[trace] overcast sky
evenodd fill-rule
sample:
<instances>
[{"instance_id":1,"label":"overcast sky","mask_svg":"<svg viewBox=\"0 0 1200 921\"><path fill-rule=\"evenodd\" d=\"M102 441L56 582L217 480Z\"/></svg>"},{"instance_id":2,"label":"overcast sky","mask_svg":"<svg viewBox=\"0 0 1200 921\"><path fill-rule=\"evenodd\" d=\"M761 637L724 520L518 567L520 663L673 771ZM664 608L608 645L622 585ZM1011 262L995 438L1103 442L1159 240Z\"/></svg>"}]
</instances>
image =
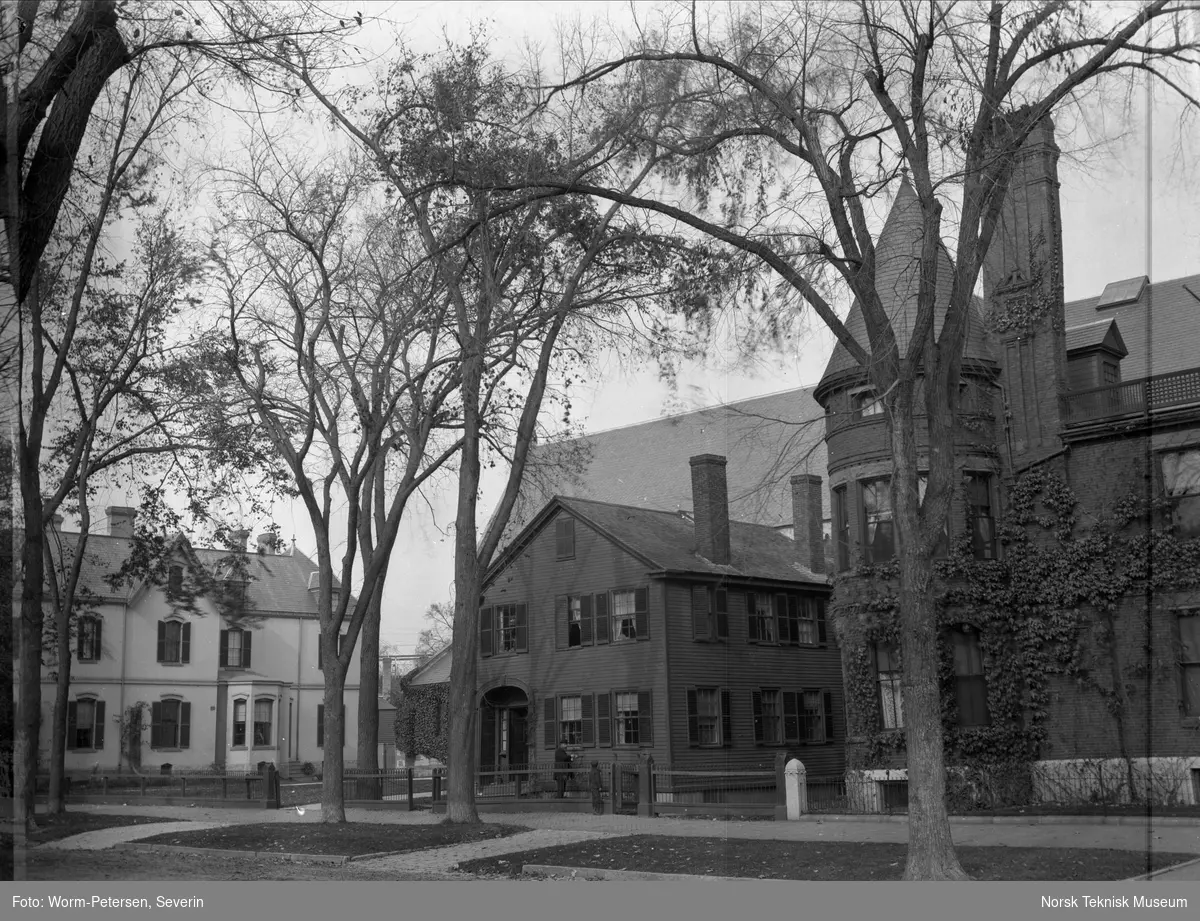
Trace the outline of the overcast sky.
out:
<instances>
[{"instance_id":1,"label":"overcast sky","mask_svg":"<svg viewBox=\"0 0 1200 921\"><path fill-rule=\"evenodd\" d=\"M1065 156L1060 164L1066 291L1068 300L1097 295L1108 282L1143 274L1162 280L1200 272L1200 142L1195 119L1181 136L1176 103L1161 94L1150 109L1140 102L1130 124L1114 123L1110 114L1102 131L1121 134L1120 140L1090 154L1083 164ZM819 380L834 340L822 327L798 343L793 354L763 356L755 373L725 374L719 354L708 365L685 367L676 392L671 394L652 370L630 377L613 362L594 385L574 393L573 412L582 415L589 432L642 422L685 407L693 408L814 384ZM526 42L553 48L556 25L575 18L607 20L618 27L632 19L628 3L497 2L479 3L427 0L403 3L349 4L368 14L400 23L405 40L416 50L437 50L444 38L468 39L472 24L486 23L498 54L517 54ZM382 640L410 653L429 603L450 599L453 592L453 534L443 529L453 520L453 487L449 480L446 492L425 507L412 503L391 566L384 597ZM285 539L295 538L299 548L312 556L314 544L304 511L278 504L273 515ZM486 483L479 523L485 523L497 498L498 478ZM364 42L385 53L389 42L381 29ZM133 497L114 496L112 503L133 502ZM1059 138L1064 149L1072 147L1072 138Z\"/></svg>"}]
</instances>

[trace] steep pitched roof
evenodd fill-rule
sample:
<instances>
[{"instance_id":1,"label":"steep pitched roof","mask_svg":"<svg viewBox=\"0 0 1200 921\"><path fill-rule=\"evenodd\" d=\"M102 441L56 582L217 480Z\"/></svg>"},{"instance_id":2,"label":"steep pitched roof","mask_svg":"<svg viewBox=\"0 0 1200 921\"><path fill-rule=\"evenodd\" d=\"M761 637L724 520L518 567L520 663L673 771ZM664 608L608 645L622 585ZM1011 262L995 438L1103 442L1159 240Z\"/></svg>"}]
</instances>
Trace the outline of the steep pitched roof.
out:
<instances>
[{"instance_id":1,"label":"steep pitched roof","mask_svg":"<svg viewBox=\"0 0 1200 921\"><path fill-rule=\"evenodd\" d=\"M402 678L405 685L415 685L420 686L434 684L438 684L449 681L452 662L451 646L447 645L428 660L412 670Z\"/></svg>"},{"instance_id":2,"label":"steep pitched roof","mask_svg":"<svg viewBox=\"0 0 1200 921\"><path fill-rule=\"evenodd\" d=\"M509 540L524 528L553 496L559 495L672 512L692 509L691 483L686 474L688 458L707 452L726 456L730 513L734 519L777 528L791 525L791 474L806 473L827 477L823 411L812 397L812 388L802 388L711 407L591 434L576 440L535 445L506 536ZM823 516L829 518L827 494Z\"/></svg>"},{"instance_id":3,"label":"steep pitched roof","mask_svg":"<svg viewBox=\"0 0 1200 921\"><path fill-rule=\"evenodd\" d=\"M250 610L253 614L292 613L318 615L315 593L308 591L309 575L317 570L317 565L301 552L294 550L289 555L272 555L247 552L247 570L250 582L246 592ZM105 578L116 573L130 554L132 542L129 538L89 534L81 574L81 584L101 599L123 601L128 597L128 589L123 587L114 591ZM223 560L229 556L228 551L208 548L193 549L183 540L183 545L210 571L217 572ZM79 534L75 532L59 532L60 543L55 546L56 555L73 553ZM335 578L335 586L341 587Z\"/></svg>"},{"instance_id":4,"label":"steep pitched roof","mask_svg":"<svg viewBox=\"0 0 1200 921\"><path fill-rule=\"evenodd\" d=\"M1200 273L1161 282L1139 285L1137 278L1105 287L1111 292L1118 287L1117 295L1136 294L1136 299L1124 300L1118 297L1116 306L1100 306L1103 294L1070 302L1065 305L1065 319L1068 330L1105 319L1116 320L1129 354L1121 361L1121 376L1124 382L1200 366L1197 356L1197 344L1200 340Z\"/></svg>"},{"instance_id":5,"label":"steep pitched roof","mask_svg":"<svg viewBox=\"0 0 1200 921\"><path fill-rule=\"evenodd\" d=\"M908 347L917 316L923 219L919 200L909 181L903 180L876 244L876 288L891 323L902 355ZM933 331L935 337L940 333L953 283L953 263L944 245L939 244ZM990 361L993 357L986 338L979 302L973 298L964 347L964 357ZM822 377L822 382L836 374L857 369L859 365L842 344L837 343ZM870 348L865 320L860 303L856 299L845 321L847 331L869 352Z\"/></svg>"},{"instance_id":6,"label":"steep pitched roof","mask_svg":"<svg viewBox=\"0 0 1200 921\"><path fill-rule=\"evenodd\" d=\"M739 578L827 585L827 577L812 572L797 561L797 544L771 527L738 521L730 521L731 563L725 564L713 563L696 553L695 528L693 522L679 513L566 497L555 497L497 560L488 578L499 572L523 545L547 523L559 509L564 509L625 550L643 561L650 571L660 571L725 576Z\"/></svg>"},{"instance_id":7,"label":"steep pitched roof","mask_svg":"<svg viewBox=\"0 0 1200 921\"><path fill-rule=\"evenodd\" d=\"M1129 353L1114 318L1109 318L1079 326L1066 328L1064 332L1067 353L1086 349L1105 348L1123 357Z\"/></svg>"}]
</instances>

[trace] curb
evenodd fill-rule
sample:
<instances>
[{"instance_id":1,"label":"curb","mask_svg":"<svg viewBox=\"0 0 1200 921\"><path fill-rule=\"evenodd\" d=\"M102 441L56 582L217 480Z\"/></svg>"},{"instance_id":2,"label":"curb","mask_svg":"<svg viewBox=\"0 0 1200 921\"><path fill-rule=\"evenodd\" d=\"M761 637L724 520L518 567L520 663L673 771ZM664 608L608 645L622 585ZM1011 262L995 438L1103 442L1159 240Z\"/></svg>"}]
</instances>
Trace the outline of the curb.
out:
<instances>
[{"instance_id":1,"label":"curb","mask_svg":"<svg viewBox=\"0 0 1200 921\"><path fill-rule=\"evenodd\" d=\"M1045 825L1102 825L1143 826L1150 824L1159 827L1185 827L1200 826L1200 817L1157 817L1150 819L1145 816L1023 816L949 816L950 824ZM789 821L812 822L858 822L905 823L909 820L906 814L894 815L816 814L810 813Z\"/></svg>"},{"instance_id":2,"label":"curb","mask_svg":"<svg viewBox=\"0 0 1200 921\"><path fill-rule=\"evenodd\" d=\"M345 863L349 863L389 857L399 856L407 854L420 853L422 850L401 850L399 851L392 851L378 852L359 855L350 855L345 858Z\"/></svg>"},{"instance_id":3,"label":"curb","mask_svg":"<svg viewBox=\"0 0 1200 921\"><path fill-rule=\"evenodd\" d=\"M706 880L715 882L735 880L739 878L655 872L618 870L595 868L527 864L522 866L522 875L554 878L561 877L589 880L636 880L665 881Z\"/></svg>"},{"instance_id":4,"label":"curb","mask_svg":"<svg viewBox=\"0 0 1200 921\"><path fill-rule=\"evenodd\" d=\"M1193 866L1200 865L1200 856L1193 859L1176 864L1145 874L1129 878L1123 882L1145 881L1149 881L1183 868L1188 868Z\"/></svg>"},{"instance_id":5,"label":"curb","mask_svg":"<svg viewBox=\"0 0 1200 921\"><path fill-rule=\"evenodd\" d=\"M261 859L265 858L283 860L291 862L326 865L344 865L354 858L340 855L305 854L193 847L173 845L126 843L117 846L113 849L120 850L147 852L164 852L186 854L194 854L230 858Z\"/></svg>"}]
</instances>

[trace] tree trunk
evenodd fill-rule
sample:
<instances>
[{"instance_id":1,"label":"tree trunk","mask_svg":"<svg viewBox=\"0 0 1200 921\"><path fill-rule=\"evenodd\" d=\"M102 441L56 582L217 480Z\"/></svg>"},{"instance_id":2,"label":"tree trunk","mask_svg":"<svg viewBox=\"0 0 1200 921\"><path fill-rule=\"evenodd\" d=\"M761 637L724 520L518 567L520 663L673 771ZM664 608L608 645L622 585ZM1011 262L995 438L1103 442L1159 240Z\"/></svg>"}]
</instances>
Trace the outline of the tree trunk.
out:
<instances>
[{"instance_id":1,"label":"tree trunk","mask_svg":"<svg viewBox=\"0 0 1200 921\"><path fill-rule=\"evenodd\" d=\"M24 450L21 459L22 494L25 526L22 566L23 578L21 600L18 695L14 745L14 819L30 819L34 813L41 707L41 670L44 618L42 598L44 578L42 516L39 482L35 472L31 478Z\"/></svg>"},{"instance_id":2,"label":"tree trunk","mask_svg":"<svg viewBox=\"0 0 1200 921\"><path fill-rule=\"evenodd\" d=\"M482 356L476 352L465 354L462 389L464 416L463 443L459 473L455 544L455 575L456 607L452 637L452 654L449 700L450 715L448 740L447 821L455 823L480 823L475 803L475 758L478 613L482 576L479 570L476 514L480 474L479 390L482 373Z\"/></svg>"},{"instance_id":3,"label":"tree trunk","mask_svg":"<svg viewBox=\"0 0 1200 921\"><path fill-rule=\"evenodd\" d=\"M896 386L894 406L889 418L893 460L893 505L899 541L902 683L909 797L909 845L904 879L960 880L969 878L959 863L952 840L945 799L945 772L938 665L937 607L934 599L932 561L925 549L920 518L913 380L903 378Z\"/></svg>"},{"instance_id":4,"label":"tree trunk","mask_svg":"<svg viewBox=\"0 0 1200 921\"><path fill-rule=\"evenodd\" d=\"M69 698L71 669L72 664L69 625L59 622L56 640L57 654L57 668L56 689L51 730L51 742L49 771L48 814L59 814L66 811L66 804L64 787L67 711Z\"/></svg>"},{"instance_id":5,"label":"tree trunk","mask_svg":"<svg viewBox=\"0 0 1200 921\"><path fill-rule=\"evenodd\" d=\"M378 752L379 729L378 725L379 647L382 579L373 594L370 606L362 624L359 641L360 657L360 675L358 709L357 770L361 773L379 773ZM369 785L369 797L373 799L379 795L378 781L374 778Z\"/></svg>"},{"instance_id":6,"label":"tree trunk","mask_svg":"<svg viewBox=\"0 0 1200 921\"><path fill-rule=\"evenodd\" d=\"M344 799L344 760L345 726L343 715L345 671L338 659L337 633L322 629L321 638L325 688L324 693L322 812L322 822L327 823L342 823L346 822Z\"/></svg>"},{"instance_id":7,"label":"tree trunk","mask_svg":"<svg viewBox=\"0 0 1200 921\"><path fill-rule=\"evenodd\" d=\"M9 787L13 780L12 741L15 737L13 689L14 685L12 668L15 663L13 601L13 583L14 547L12 493L13 471L12 444L6 431L0 431L0 775L4 780L0 795L12 796L13 792Z\"/></svg>"}]
</instances>

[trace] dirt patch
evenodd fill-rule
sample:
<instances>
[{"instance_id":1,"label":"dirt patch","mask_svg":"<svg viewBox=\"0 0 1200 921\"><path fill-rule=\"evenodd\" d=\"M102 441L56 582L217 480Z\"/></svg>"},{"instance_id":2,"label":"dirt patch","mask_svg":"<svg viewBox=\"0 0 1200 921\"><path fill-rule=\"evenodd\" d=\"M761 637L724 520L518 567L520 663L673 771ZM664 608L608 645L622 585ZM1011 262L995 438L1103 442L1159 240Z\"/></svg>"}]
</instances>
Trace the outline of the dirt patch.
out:
<instances>
[{"instance_id":1,"label":"dirt patch","mask_svg":"<svg viewBox=\"0 0 1200 921\"><path fill-rule=\"evenodd\" d=\"M1154 807L1151 814L1144 805L1061 804L1040 804L1034 807L1010 807L991 810L982 810L960 813L967 816L1021 816L1025 817L1040 816L1144 816L1151 815L1155 818L1174 817L1193 817L1200 818L1200 805L1177 805Z\"/></svg>"},{"instance_id":2,"label":"dirt patch","mask_svg":"<svg viewBox=\"0 0 1200 921\"><path fill-rule=\"evenodd\" d=\"M492 824L476 825L407 825L366 823L324 824L317 822L282 824L247 824L162 834L141 840L139 844L161 844L259 852L356 856L384 852L407 852L506 837L529 829L516 826Z\"/></svg>"},{"instance_id":3,"label":"dirt patch","mask_svg":"<svg viewBox=\"0 0 1200 921\"><path fill-rule=\"evenodd\" d=\"M908 848L902 844L835 842L813 842L641 835L604 839L467 861L459 865L459 871L492 876L519 876L523 864L532 864L767 879L864 881L901 879ZM1145 854L1134 851L1056 848L958 847L959 860L974 880L1122 880L1147 871ZM1153 870L1194 858L1193 854L1154 854Z\"/></svg>"}]
</instances>

